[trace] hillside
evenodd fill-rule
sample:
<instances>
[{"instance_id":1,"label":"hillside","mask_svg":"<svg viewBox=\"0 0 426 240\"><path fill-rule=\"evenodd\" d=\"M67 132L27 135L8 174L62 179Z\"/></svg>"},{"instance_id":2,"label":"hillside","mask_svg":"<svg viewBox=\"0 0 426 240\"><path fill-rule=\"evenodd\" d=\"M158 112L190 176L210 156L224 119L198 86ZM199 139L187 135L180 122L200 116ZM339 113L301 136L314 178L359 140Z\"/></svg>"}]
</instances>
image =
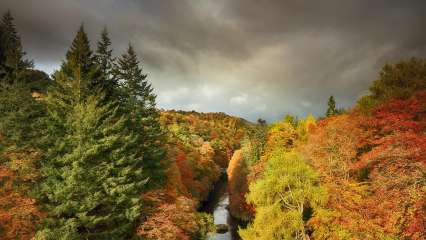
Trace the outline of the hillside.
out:
<instances>
[{"instance_id":1,"label":"hillside","mask_svg":"<svg viewBox=\"0 0 426 240\"><path fill-rule=\"evenodd\" d=\"M344 113L332 110L336 104L329 104L329 116L316 121L311 117L299 120L290 116L276 123L269 125L263 145L256 144L262 149L261 157L251 161L253 145L244 145L232 158L231 165L238 165L237 169L232 170L230 186L247 186L241 193L241 188L236 188L232 193L238 196L245 195L247 198L234 198L234 205L247 207L234 209L237 216L248 216L251 222L247 228L239 231L243 239L405 239L421 240L426 238L426 180L425 176L426 168L426 96L425 90L426 70L425 60L411 59L384 67L379 77L371 86L371 94L361 98L357 105ZM239 173L245 173L245 177L232 177ZM249 153L242 155L240 151Z\"/></svg>"}]
</instances>

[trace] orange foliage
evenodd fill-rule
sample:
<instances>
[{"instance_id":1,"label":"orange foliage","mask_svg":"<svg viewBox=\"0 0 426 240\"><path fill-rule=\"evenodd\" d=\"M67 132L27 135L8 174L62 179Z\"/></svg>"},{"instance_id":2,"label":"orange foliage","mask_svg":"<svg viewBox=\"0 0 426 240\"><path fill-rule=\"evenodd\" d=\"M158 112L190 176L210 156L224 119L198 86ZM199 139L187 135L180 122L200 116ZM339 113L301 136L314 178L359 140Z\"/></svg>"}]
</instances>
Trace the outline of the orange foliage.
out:
<instances>
[{"instance_id":1,"label":"orange foliage","mask_svg":"<svg viewBox=\"0 0 426 240\"><path fill-rule=\"evenodd\" d=\"M195 203L188 198L182 196L177 198L175 202L171 203L163 202L159 199L160 204L156 205L155 206L156 211L145 220L142 225L139 226L137 230L137 235L150 239L161 240L168 240L172 239L181 240L188 240L197 232L198 228L196 221L197 219L195 213Z\"/></svg>"},{"instance_id":2,"label":"orange foliage","mask_svg":"<svg viewBox=\"0 0 426 240\"><path fill-rule=\"evenodd\" d=\"M245 195L248 191L247 177L248 171L247 166L244 161L242 150L237 150L232 157L227 170L228 179L229 197L229 209L232 215L242 219L248 220L253 213L253 207L247 204L245 199Z\"/></svg>"},{"instance_id":3,"label":"orange foliage","mask_svg":"<svg viewBox=\"0 0 426 240\"><path fill-rule=\"evenodd\" d=\"M304 154L310 159L312 164L321 175L323 184L328 188L329 196L328 208L332 210L334 215L326 221L323 216L317 216L311 221L318 229L325 226L330 228L337 226L354 238L359 239L380 239L386 236L417 240L426 239L426 183L423 176L426 171L425 151L426 153L426 93L422 92L407 100L391 100L373 110L371 116L364 116L355 111L348 114L328 118L320 122L318 126L312 130L307 144L303 148Z\"/></svg>"},{"instance_id":4,"label":"orange foliage","mask_svg":"<svg viewBox=\"0 0 426 240\"><path fill-rule=\"evenodd\" d=\"M6 240L11 239L31 239L35 233L35 226L42 215L38 209L35 200L26 196L17 190L14 184L19 180L13 171L4 166L0 166L0 238Z\"/></svg>"}]
</instances>

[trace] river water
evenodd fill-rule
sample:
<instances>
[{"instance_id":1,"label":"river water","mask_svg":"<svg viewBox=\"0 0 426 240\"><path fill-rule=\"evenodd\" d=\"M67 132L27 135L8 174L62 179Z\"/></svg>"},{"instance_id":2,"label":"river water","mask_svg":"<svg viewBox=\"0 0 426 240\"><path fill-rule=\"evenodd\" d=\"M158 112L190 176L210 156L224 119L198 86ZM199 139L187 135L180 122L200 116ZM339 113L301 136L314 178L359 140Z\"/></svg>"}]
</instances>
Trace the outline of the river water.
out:
<instances>
[{"instance_id":1,"label":"river water","mask_svg":"<svg viewBox=\"0 0 426 240\"><path fill-rule=\"evenodd\" d=\"M212 213L214 218L214 224L224 224L228 225L229 231L225 233L216 233L209 236L209 240L240 240L237 232L238 230L238 222L230 214L228 210L229 201L229 197L227 189L227 175L223 174L219 180L215 185L214 189L210 194L207 201L204 204L201 210L205 212Z\"/></svg>"}]
</instances>

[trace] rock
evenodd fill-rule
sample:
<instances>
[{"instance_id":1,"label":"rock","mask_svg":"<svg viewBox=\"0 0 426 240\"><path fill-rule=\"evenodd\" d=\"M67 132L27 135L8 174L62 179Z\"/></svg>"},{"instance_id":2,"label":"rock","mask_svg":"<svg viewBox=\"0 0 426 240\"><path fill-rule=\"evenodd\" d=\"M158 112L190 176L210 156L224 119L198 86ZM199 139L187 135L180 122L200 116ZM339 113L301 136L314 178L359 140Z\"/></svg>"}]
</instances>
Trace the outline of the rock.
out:
<instances>
[{"instance_id":1,"label":"rock","mask_svg":"<svg viewBox=\"0 0 426 240\"><path fill-rule=\"evenodd\" d=\"M216 227L216 232L219 233L223 234L224 233L228 232L229 228L228 229L228 225L224 224L217 224Z\"/></svg>"}]
</instances>

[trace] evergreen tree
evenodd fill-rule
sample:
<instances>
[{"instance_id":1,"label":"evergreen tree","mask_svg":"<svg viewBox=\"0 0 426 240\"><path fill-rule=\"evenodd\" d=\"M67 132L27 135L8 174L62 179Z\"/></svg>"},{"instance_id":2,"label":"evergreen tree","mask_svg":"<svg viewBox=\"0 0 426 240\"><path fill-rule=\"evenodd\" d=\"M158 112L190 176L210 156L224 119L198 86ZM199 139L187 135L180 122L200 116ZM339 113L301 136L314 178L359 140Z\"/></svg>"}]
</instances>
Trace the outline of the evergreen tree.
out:
<instances>
[{"instance_id":1,"label":"evergreen tree","mask_svg":"<svg viewBox=\"0 0 426 240\"><path fill-rule=\"evenodd\" d=\"M116 97L117 93L118 85L117 81L112 72L115 59L112 55L111 42L110 37L109 39L107 28L104 28L101 34L101 38L97 44L97 48L95 56L96 62L102 74L105 81L103 82L102 86L106 93L107 98Z\"/></svg>"},{"instance_id":2,"label":"evergreen tree","mask_svg":"<svg viewBox=\"0 0 426 240\"><path fill-rule=\"evenodd\" d=\"M32 62L24 59L25 53L23 50L21 40L14 23L14 19L10 11L7 11L3 16L1 23L1 34L0 45L2 49L0 56L0 79L9 83L17 82L21 71L27 68L31 68L33 66Z\"/></svg>"},{"instance_id":3,"label":"evergreen tree","mask_svg":"<svg viewBox=\"0 0 426 240\"><path fill-rule=\"evenodd\" d=\"M40 135L40 131L42 122L39 120L44 116L45 110L43 104L32 97L30 85L23 83L17 83L12 85L4 82L0 82L0 133L4 136L9 149L12 148L16 150L28 147L35 147L38 139Z\"/></svg>"},{"instance_id":4,"label":"evergreen tree","mask_svg":"<svg viewBox=\"0 0 426 240\"><path fill-rule=\"evenodd\" d=\"M328 102L328 108L326 114L327 117L334 115L335 115L339 112L338 111L336 108L336 103L333 96L330 96Z\"/></svg>"},{"instance_id":5,"label":"evergreen tree","mask_svg":"<svg viewBox=\"0 0 426 240\"><path fill-rule=\"evenodd\" d=\"M150 84L146 81L147 75L143 74L133 47L129 44L127 52L120 57L115 68L115 75L121 83L122 106L133 118L133 122L131 128L141 134L141 150L143 153L144 171L151 180L151 183L156 184L163 181L166 168L164 161L162 161L165 155L165 150L163 146L164 133L159 122L159 114L155 104L156 97Z\"/></svg>"},{"instance_id":6,"label":"evergreen tree","mask_svg":"<svg viewBox=\"0 0 426 240\"><path fill-rule=\"evenodd\" d=\"M84 26L81 25L74 39L70 48L66 54L66 58L62 65L61 69L67 76L71 81L78 79L82 83L78 85L81 87L81 93L83 96L88 95L95 90L100 88L100 86L104 79L101 72L97 66L95 59L91 50L89 41L87 35L84 30Z\"/></svg>"},{"instance_id":7,"label":"evergreen tree","mask_svg":"<svg viewBox=\"0 0 426 240\"><path fill-rule=\"evenodd\" d=\"M4 57L5 58L4 54L5 52L5 46L4 46L5 44L3 40L3 35L4 33L3 26L4 25L0 24L0 71L3 67L3 65L5 61ZM1 70L0 73L1 74ZM1 75L0 76L1 79Z\"/></svg>"},{"instance_id":8,"label":"evergreen tree","mask_svg":"<svg viewBox=\"0 0 426 240\"><path fill-rule=\"evenodd\" d=\"M36 235L36 239L123 239L132 234L134 225L139 216L141 207L140 194L146 182L143 176L141 164L142 160L139 154L139 135L128 129L129 119L119 113L118 107L113 107L114 103L104 104L103 94L83 96L82 87L83 82L78 77L72 80L61 70L55 74L56 85L50 90L46 99L46 103L48 110L47 127L45 135L47 142L46 156L41 163L41 168L44 179L40 187L41 194L40 199L45 205L48 215L45 222Z\"/></svg>"}]
</instances>

